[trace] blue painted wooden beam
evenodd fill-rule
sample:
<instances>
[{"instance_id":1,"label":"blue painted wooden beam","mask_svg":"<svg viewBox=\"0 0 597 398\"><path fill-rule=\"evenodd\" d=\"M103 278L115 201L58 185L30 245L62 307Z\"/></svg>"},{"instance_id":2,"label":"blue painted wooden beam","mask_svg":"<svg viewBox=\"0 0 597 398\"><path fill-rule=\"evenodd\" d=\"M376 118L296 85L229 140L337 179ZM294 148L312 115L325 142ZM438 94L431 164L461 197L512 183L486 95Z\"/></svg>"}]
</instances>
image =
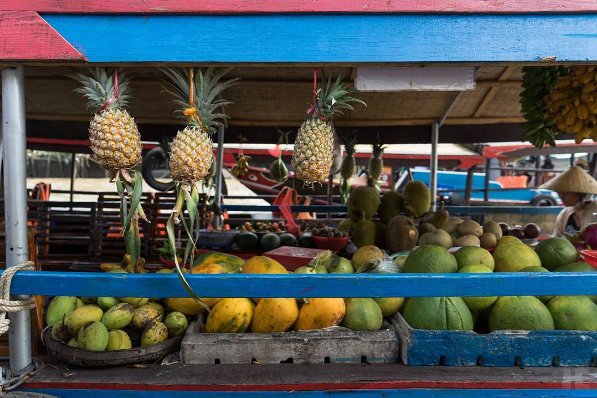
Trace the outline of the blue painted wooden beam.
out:
<instances>
[{"instance_id":1,"label":"blue painted wooden beam","mask_svg":"<svg viewBox=\"0 0 597 398\"><path fill-rule=\"evenodd\" d=\"M517 62L537 62L542 60L575 61L597 61L597 14L539 15L408 15L362 14L340 15L316 14L224 16L220 15L179 16L83 15L43 15L59 33L92 62L119 63L135 62L216 63L301 63L305 64L354 63Z\"/></svg>"},{"instance_id":2,"label":"blue painted wooden beam","mask_svg":"<svg viewBox=\"0 0 597 398\"><path fill-rule=\"evenodd\" d=\"M464 274L363 274L289 275L242 274L230 275L188 275L187 279L194 290L202 297L408 297L433 296L497 296L534 295L584 295L597 294L597 273L520 273ZM14 277L11 288L11 294L58 295L80 296L189 297L175 274L132 274L52 272L20 272Z\"/></svg>"}]
</instances>

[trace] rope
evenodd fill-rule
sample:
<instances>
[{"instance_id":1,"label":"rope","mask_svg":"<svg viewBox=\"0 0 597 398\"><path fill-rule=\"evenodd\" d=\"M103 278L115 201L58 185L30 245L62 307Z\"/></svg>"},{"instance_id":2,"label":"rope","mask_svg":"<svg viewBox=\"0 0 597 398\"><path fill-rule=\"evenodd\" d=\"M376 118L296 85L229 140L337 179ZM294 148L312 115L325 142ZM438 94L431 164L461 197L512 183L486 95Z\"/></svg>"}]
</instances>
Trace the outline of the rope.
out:
<instances>
[{"instance_id":1,"label":"rope","mask_svg":"<svg viewBox=\"0 0 597 398\"><path fill-rule=\"evenodd\" d=\"M10 300L10 287L14 274L19 271L34 271L34 263L31 261L26 261L11 267L8 267L2 274L0 278L0 336L8 331L10 321L6 317L8 312L17 312L23 310L29 310L35 308L36 305L35 298L32 297L24 300Z\"/></svg>"},{"instance_id":2,"label":"rope","mask_svg":"<svg viewBox=\"0 0 597 398\"><path fill-rule=\"evenodd\" d=\"M190 69L190 80L189 107L184 110L183 114L188 117L188 123L190 124L193 120L197 121L202 130L205 130L203 125L198 115L196 107L194 105L194 69L192 66Z\"/></svg>"}]
</instances>

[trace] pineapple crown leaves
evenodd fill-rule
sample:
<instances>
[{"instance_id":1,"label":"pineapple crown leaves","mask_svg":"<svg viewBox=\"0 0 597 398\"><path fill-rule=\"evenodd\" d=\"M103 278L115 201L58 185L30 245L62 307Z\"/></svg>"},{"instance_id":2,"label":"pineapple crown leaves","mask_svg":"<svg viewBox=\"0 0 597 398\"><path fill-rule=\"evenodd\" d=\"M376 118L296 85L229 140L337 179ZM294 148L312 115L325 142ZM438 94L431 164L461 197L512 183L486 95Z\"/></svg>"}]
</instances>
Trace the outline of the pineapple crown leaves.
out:
<instances>
[{"instance_id":1,"label":"pineapple crown leaves","mask_svg":"<svg viewBox=\"0 0 597 398\"><path fill-rule=\"evenodd\" d=\"M293 131L284 131L282 130L278 127L276 127L277 130L279 134L279 137L278 144L282 145L283 144L288 144L289 142L289 134Z\"/></svg>"},{"instance_id":2,"label":"pineapple crown leaves","mask_svg":"<svg viewBox=\"0 0 597 398\"><path fill-rule=\"evenodd\" d=\"M326 120L330 120L335 116L344 114L343 110L346 109L354 111L353 106L349 103L354 102L367 106L365 102L359 99L350 96L348 95L358 91L357 90L351 89L347 86L343 85L342 75L340 74L333 85L331 75L326 79L325 73L322 71L322 87L316 92L316 103L311 105L318 111L312 114L313 117L318 117L318 113L323 116Z\"/></svg>"},{"instance_id":3,"label":"pineapple crown leaves","mask_svg":"<svg viewBox=\"0 0 597 398\"><path fill-rule=\"evenodd\" d=\"M374 139L371 145L372 145L372 152L374 157L380 157L383 153L383 152L386 148L386 146L383 146L380 141L378 136L376 139Z\"/></svg>"},{"instance_id":4,"label":"pineapple crown leaves","mask_svg":"<svg viewBox=\"0 0 597 398\"><path fill-rule=\"evenodd\" d=\"M194 87L194 94L193 105L197 111L197 115L202 124L193 119L189 122L188 116L184 114L184 110L190 107L191 103L189 96L190 94L190 73L186 68L176 69L165 68L160 69L171 81L164 80L167 86L163 86L164 90L176 98L172 101L181 107L177 111L180 118L184 120L185 124L201 127L207 132L211 133L215 132L215 127L221 124L220 120L226 120L228 117L224 112L218 113L217 110L232 103L232 102L221 99L220 94L226 89L236 84L238 78L232 79L225 82L220 82L220 79L232 69L230 68L223 69L214 74L214 68L209 68L204 71L200 69L195 70Z\"/></svg>"},{"instance_id":5,"label":"pineapple crown leaves","mask_svg":"<svg viewBox=\"0 0 597 398\"><path fill-rule=\"evenodd\" d=\"M95 113L114 96L115 90L114 76L115 72L115 68L90 68L91 77L80 73L65 76L75 80L84 85L74 90L74 92L81 94L88 99L86 106L89 110ZM129 93L129 87L130 79L126 76L125 72L121 70L118 77L118 100L109 105L106 109L121 108L125 108L128 104L131 97Z\"/></svg>"},{"instance_id":6,"label":"pineapple crown leaves","mask_svg":"<svg viewBox=\"0 0 597 398\"><path fill-rule=\"evenodd\" d=\"M350 156L354 155L357 142L355 133L348 133L343 135L342 134L341 140L345 147L345 151L346 151L348 156Z\"/></svg>"}]
</instances>

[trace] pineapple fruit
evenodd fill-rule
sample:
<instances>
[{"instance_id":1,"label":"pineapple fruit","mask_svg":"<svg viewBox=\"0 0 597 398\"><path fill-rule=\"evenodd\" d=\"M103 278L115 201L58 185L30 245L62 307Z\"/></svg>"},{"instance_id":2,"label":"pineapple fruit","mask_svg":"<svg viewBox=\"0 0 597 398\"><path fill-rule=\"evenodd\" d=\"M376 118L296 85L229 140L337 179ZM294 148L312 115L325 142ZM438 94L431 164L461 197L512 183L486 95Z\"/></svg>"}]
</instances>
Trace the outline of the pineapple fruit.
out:
<instances>
[{"instance_id":1,"label":"pineapple fruit","mask_svg":"<svg viewBox=\"0 0 597 398\"><path fill-rule=\"evenodd\" d=\"M343 179L349 181L356 172L356 163L354 155L355 153L356 140L354 135L343 137L343 141L345 148L346 155L343 160L340 172Z\"/></svg>"},{"instance_id":2,"label":"pineapple fruit","mask_svg":"<svg viewBox=\"0 0 597 398\"><path fill-rule=\"evenodd\" d=\"M170 85L164 89L175 97L174 103L182 108L178 111L186 126L183 130L178 132L171 146L169 164L172 177L176 183L177 197L176 204L167 223L167 231L169 243L173 251L177 248L174 225L180 223L183 216L183 209L186 203L189 220L183 222L188 238L186 245L184 262L190 257L189 263L193 263L193 258L195 243L198 238L198 230L193 226L198 217L198 208L199 201L198 184L206 178L211 179L215 169L212 136L220 122L228 117L221 109L231 103L220 98L221 92L235 84L238 79L233 79L226 82L219 81L230 69L225 69L217 73L211 67L204 72L190 68L190 70L161 69L170 80ZM209 312L209 309L192 289L185 279L177 258L175 258L176 270L183 285L189 294Z\"/></svg>"},{"instance_id":3,"label":"pineapple fruit","mask_svg":"<svg viewBox=\"0 0 597 398\"><path fill-rule=\"evenodd\" d=\"M93 157L100 166L109 173L110 181L114 181L123 202L121 209L122 229L121 233L124 237L127 254L131 259L130 271L142 272L143 268L140 262L140 252L139 217L147 221L139 200L142 192L142 179L140 174L134 170L141 162L142 154L142 144L140 134L133 117L124 109L128 104L130 98L129 91L129 79L121 72L119 80L117 69L92 68L90 77L80 73L69 76L83 85L74 91L81 94L88 99L87 108L94 113L89 128L89 135Z\"/></svg>"},{"instance_id":4,"label":"pineapple fruit","mask_svg":"<svg viewBox=\"0 0 597 398\"><path fill-rule=\"evenodd\" d=\"M91 77L78 73L70 77L84 85L74 91L82 94L88 99L87 106L94 114L89 127L89 135L93 157L102 168L110 172L121 169L129 170L136 167L140 164L142 147L141 138L135 121L124 108L128 103L130 97L128 90L129 80L124 73L120 74L118 85L118 98L115 97L115 76L111 72L101 68L95 68L91 70Z\"/></svg>"},{"instance_id":5,"label":"pineapple fruit","mask_svg":"<svg viewBox=\"0 0 597 398\"><path fill-rule=\"evenodd\" d=\"M355 110L349 102L357 102L366 105L363 101L347 95L355 91L343 86L342 78L340 74L335 83L331 85L331 77L326 81L325 76L322 77L322 88L318 90L308 116L299 129L294 148L293 156L291 162L296 177L305 181L306 185L312 186L316 182L321 183L325 181L330 173L333 157L335 131L332 122L333 117L339 114L343 114L342 109Z\"/></svg>"},{"instance_id":6,"label":"pineapple fruit","mask_svg":"<svg viewBox=\"0 0 597 398\"><path fill-rule=\"evenodd\" d=\"M369 161L368 170L369 168L369 177L375 181L379 180L382 174L383 170L383 160L381 157L385 148L380 142L378 138L372 142L372 156Z\"/></svg>"}]
</instances>

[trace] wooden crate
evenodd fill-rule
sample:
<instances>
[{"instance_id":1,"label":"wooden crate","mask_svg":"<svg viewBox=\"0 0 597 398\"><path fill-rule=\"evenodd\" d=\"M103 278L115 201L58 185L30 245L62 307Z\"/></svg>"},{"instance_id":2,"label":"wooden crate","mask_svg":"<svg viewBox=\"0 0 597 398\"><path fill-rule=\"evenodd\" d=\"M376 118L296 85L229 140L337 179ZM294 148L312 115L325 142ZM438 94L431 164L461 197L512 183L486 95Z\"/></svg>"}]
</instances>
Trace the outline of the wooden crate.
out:
<instances>
[{"instance_id":1,"label":"wooden crate","mask_svg":"<svg viewBox=\"0 0 597 398\"><path fill-rule=\"evenodd\" d=\"M360 332L338 327L323 330L305 331L293 331L281 333L199 333L202 322L201 317L199 321L191 324L181 345L181 359L184 364L247 364L258 362L263 364L296 363L304 364L311 363L374 363L397 362L399 352L399 343L395 332L389 324L383 323L388 328L372 332Z\"/></svg>"},{"instance_id":2,"label":"wooden crate","mask_svg":"<svg viewBox=\"0 0 597 398\"><path fill-rule=\"evenodd\" d=\"M400 338L400 355L403 362L408 365L485 366L495 367L524 366L594 366L597 358L597 332L554 330L556 331L497 331L486 334L481 334L470 331L413 329L400 314L396 313L390 320Z\"/></svg>"}]
</instances>

